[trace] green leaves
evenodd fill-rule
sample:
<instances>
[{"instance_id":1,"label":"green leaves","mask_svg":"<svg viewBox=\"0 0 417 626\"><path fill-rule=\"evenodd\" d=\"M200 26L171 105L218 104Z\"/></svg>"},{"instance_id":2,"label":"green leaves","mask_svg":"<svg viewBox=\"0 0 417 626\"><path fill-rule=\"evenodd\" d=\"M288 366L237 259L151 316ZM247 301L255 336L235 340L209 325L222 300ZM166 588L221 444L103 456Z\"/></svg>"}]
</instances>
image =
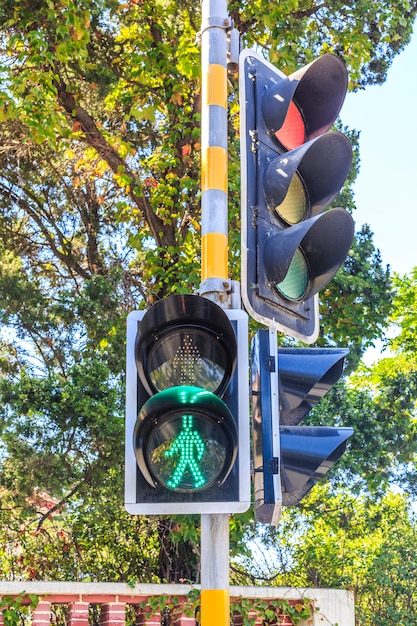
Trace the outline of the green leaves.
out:
<instances>
[{"instance_id":1,"label":"green leaves","mask_svg":"<svg viewBox=\"0 0 417 626\"><path fill-rule=\"evenodd\" d=\"M414 359L417 353L417 266L412 272L410 276L401 277L397 275L394 278L394 284L396 288L394 300L394 310L391 319L394 326L395 337L389 340L388 344L394 351L400 351L406 355L408 359Z\"/></svg>"},{"instance_id":2,"label":"green leaves","mask_svg":"<svg viewBox=\"0 0 417 626\"><path fill-rule=\"evenodd\" d=\"M393 58L408 42L411 35L417 8L407 0L396 2L375 2L347 3L341 0L326 4L312 2L302 3L291 0L286 0L278 4L271 2L263 3L257 2L248 4L243 7L233 1L230 8L238 26L244 35L245 47L251 47L256 43L267 51L272 62L279 62L281 67L289 74L299 66L326 52L331 52L342 55L347 64L352 89L362 88L369 84L384 82Z\"/></svg>"},{"instance_id":3,"label":"green leaves","mask_svg":"<svg viewBox=\"0 0 417 626\"><path fill-rule=\"evenodd\" d=\"M350 347L349 364L351 370L357 366L359 360L366 348L373 346L376 339L384 336L386 325L386 321L392 309L392 301L387 295L392 291L389 267L384 268L379 251L375 250L373 243L373 236L369 226L365 225L356 235L352 248L345 263L325 290L320 293L320 305L321 322L323 329L324 343L330 335L336 345Z\"/></svg>"},{"instance_id":4,"label":"green leaves","mask_svg":"<svg viewBox=\"0 0 417 626\"><path fill-rule=\"evenodd\" d=\"M123 387L126 315L131 309L147 307L169 293L193 291L200 283L200 49L195 40L202 20L196 2L165 0L119 3L114 0L4 0L0 5L1 52L0 131L0 359L1 488L4 492L1 528L5 545L10 546L24 524L21 562L12 556L5 576L68 578L156 581L198 577L198 528L195 521L138 520L122 510L123 452ZM355 425L356 432L345 468L353 486L382 491L393 478L415 491L415 352L414 277L394 280L394 309L391 305L392 282L373 243L370 228L360 230L346 265L322 296L322 342L350 346L350 371L354 370L365 348L384 335L388 315L401 330L391 344L397 355L372 372L364 370L345 387L339 387L323 409L337 422ZM328 49L346 58L353 88L383 80L392 58L409 39L416 9L406 1L316 4L285 0L278 2L230 3L228 6L245 46L257 43L288 72ZM240 250L238 117L239 107L236 77L229 80L229 223L230 277L238 279ZM231 519L233 552L242 553L242 538L253 523L249 514ZM43 490L58 504L54 520L32 497ZM353 195L345 188L341 205L354 209ZM285 608L302 615L308 604Z\"/></svg>"},{"instance_id":5,"label":"green leaves","mask_svg":"<svg viewBox=\"0 0 417 626\"><path fill-rule=\"evenodd\" d=\"M40 600L33 594L28 594L29 602L27 604L26 595L24 592L17 597L7 596L3 597L0 601L0 610L2 613L3 619L5 626L17 626L22 623L23 616L29 615L32 609L36 607Z\"/></svg>"}]
</instances>

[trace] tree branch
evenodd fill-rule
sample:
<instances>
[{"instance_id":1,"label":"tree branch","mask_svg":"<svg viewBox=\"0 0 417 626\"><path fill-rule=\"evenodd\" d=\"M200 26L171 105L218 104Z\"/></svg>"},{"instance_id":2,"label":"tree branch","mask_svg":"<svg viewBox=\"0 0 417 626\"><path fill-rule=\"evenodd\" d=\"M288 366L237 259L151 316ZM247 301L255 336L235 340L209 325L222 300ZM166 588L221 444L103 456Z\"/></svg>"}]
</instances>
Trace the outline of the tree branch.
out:
<instances>
[{"instance_id":1,"label":"tree branch","mask_svg":"<svg viewBox=\"0 0 417 626\"><path fill-rule=\"evenodd\" d=\"M56 84L59 102L69 116L74 120L78 121L82 129L85 134L85 138L88 144L95 149L102 159L105 160L111 169L116 174L125 173L131 180L130 189L128 195L144 216L149 226L151 233L158 245L163 246L176 246L174 230L172 226L168 225L155 214L147 198L143 195L138 195L136 190L141 188L140 182L114 148L108 142L97 127L93 119L84 108L77 104L73 94L67 90L66 84L62 80Z\"/></svg>"}]
</instances>

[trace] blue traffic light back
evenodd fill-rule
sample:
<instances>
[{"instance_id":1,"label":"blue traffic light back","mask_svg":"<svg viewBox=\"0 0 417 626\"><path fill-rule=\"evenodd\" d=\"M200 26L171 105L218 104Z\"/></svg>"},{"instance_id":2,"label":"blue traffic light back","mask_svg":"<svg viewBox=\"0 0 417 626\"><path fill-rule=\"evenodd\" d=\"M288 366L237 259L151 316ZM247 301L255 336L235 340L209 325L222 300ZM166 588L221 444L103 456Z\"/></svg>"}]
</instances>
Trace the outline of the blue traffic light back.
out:
<instances>
[{"instance_id":1,"label":"blue traffic light back","mask_svg":"<svg viewBox=\"0 0 417 626\"><path fill-rule=\"evenodd\" d=\"M255 511L255 518L261 523L278 525L281 512L280 449L277 364L275 350L276 346L270 344L270 336L267 330L257 331L252 340L251 349L251 384L252 406L253 448L253 472Z\"/></svg>"},{"instance_id":2,"label":"blue traffic light back","mask_svg":"<svg viewBox=\"0 0 417 626\"><path fill-rule=\"evenodd\" d=\"M287 348L276 350L271 344L271 332L263 329L257 332L252 342L252 399L253 421L255 515L259 522L272 524L278 507L296 505L345 452L348 438L353 434L353 429L348 427L312 426L298 425L342 376L344 360L349 350L343 349L316 349L312 348L296 349ZM277 393L273 394L274 376L276 380ZM276 437L280 440L277 446Z\"/></svg>"}]
</instances>

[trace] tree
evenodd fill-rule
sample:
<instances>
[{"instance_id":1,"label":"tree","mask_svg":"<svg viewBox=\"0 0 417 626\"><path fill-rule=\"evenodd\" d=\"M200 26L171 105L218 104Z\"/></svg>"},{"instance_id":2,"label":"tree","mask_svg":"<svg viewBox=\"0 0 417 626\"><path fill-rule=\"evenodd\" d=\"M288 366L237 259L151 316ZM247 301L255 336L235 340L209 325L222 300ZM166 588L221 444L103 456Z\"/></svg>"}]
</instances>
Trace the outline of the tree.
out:
<instances>
[{"instance_id":1,"label":"tree","mask_svg":"<svg viewBox=\"0 0 417 626\"><path fill-rule=\"evenodd\" d=\"M415 543L416 519L406 498L401 494L389 492L379 499L363 495L355 495L346 490L333 491L328 484L318 486L309 495L307 504L301 512L298 508L286 509L280 528L264 532L263 540L268 548L268 566L260 567L261 559L240 563L258 580L266 580L269 585L301 587L347 588L354 590L356 620L362 626L388 626L393 623L412 625L416 623L415 613L417 600L416 573L416 547Z\"/></svg>"},{"instance_id":2,"label":"tree","mask_svg":"<svg viewBox=\"0 0 417 626\"><path fill-rule=\"evenodd\" d=\"M232 579L235 584L265 584L275 586L347 588L354 592L357 623L363 626L388 626L394 622L412 625L416 624L415 613L417 590L414 584L416 559L415 546L416 519L411 500L403 494L389 490L383 494L356 493L347 488L334 488L329 482L315 487L303 502L302 506L284 510L279 528L259 528L254 524L247 526L245 540L254 544L262 542L255 554L257 558L243 553L232 564Z\"/></svg>"},{"instance_id":3,"label":"tree","mask_svg":"<svg viewBox=\"0 0 417 626\"><path fill-rule=\"evenodd\" d=\"M416 556L415 552L416 442L417 374L413 329L416 321L416 269L408 276L394 276L395 294L390 322L395 326L395 337L386 340L390 351L371 366L362 365L344 383L337 386L320 402L311 421L316 423L332 414L337 424L337 414L356 428L348 454L344 455L337 473L330 471L331 481L316 486L299 506L285 510L277 533L274 529L262 529L261 539L263 551L267 550L268 560L254 559L252 555L241 556L235 561L233 575L238 582L254 581L280 585L334 587L346 587L354 590L357 621L362 626L387 626L393 623L416 625L415 613L417 590L414 584ZM245 542L259 540L259 529L254 524L246 526Z\"/></svg>"},{"instance_id":4,"label":"tree","mask_svg":"<svg viewBox=\"0 0 417 626\"><path fill-rule=\"evenodd\" d=\"M127 312L173 292L190 292L199 283L200 53L195 41L201 18L195 5L186 0L128 0L125 4L112 0L24 0L3 2L0 8L0 320L2 325L0 369L2 463L0 478L22 522L42 527L45 520L31 497L36 490L46 491L59 500L56 510L79 509L78 523L94 529L94 540L100 549L100 514L96 527L86 513L92 501L103 504L113 520L121 509L123 415L124 325ZM345 56L352 79L352 88L383 80L393 56L408 42L417 8L415 2L332 3L329 7L312 1L302 4L288 0L278 3L231 5L229 9L247 44L257 43L287 71L328 49ZM369 228L359 234L345 269L323 297L323 344L332 340L352 346L352 369L365 348L381 335L390 305L385 293L391 288L389 275L375 249ZM181 546L176 519L160 521L154 531L166 539L158 557L158 578L196 577L198 554L193 544L196 534L194 519L188 522L189 545ZM236 79L231 79L230 108L230 277L239 277L238 144L238 100ZM354 208L351 190L346 186L340 204ZM357 314L372 295L372 317Z\"/></svg>"}]
</instances>

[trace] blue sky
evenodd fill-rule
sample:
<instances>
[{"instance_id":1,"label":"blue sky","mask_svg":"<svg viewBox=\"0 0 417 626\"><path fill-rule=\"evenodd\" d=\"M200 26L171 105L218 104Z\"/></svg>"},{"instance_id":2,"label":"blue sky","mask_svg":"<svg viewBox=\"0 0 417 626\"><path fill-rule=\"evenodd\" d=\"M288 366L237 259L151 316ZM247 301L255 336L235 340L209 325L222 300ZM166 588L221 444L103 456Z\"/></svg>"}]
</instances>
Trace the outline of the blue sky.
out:
<instances>
[{"instance_id":1,"label":"blue sky","mask_svg":"<svg viewBox=\"0 0 417 626\"><path fill-rule=\"evenodd\" d=\"M356 224L369 223L374 234L374 245L380 249L383 262L390 265L391 269L401 274L409 273L417 264L417 60L417 27L415 27L412 41L395 59L388 73L388 80L381 86L373 86L347 96L340 115L344 124L361 132L360 141L361 166L359 176L354 187L357 209L353 215Z\"/></svg>"}]
</instances>

